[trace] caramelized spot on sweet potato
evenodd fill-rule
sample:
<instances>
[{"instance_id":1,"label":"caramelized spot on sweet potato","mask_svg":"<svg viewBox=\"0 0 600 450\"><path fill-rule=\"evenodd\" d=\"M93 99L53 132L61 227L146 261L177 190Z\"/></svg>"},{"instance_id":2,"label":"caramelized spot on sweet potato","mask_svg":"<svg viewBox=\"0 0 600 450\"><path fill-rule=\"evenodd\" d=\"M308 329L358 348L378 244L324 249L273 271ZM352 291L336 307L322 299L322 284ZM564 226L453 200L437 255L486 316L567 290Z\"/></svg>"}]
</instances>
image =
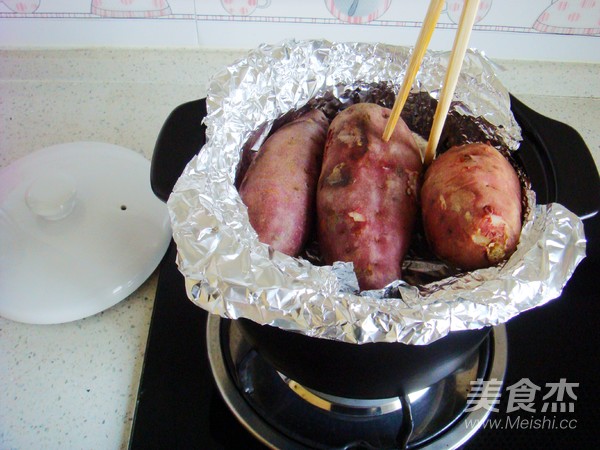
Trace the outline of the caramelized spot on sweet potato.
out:
<instances>
[{"instance_id":1,"label":"caramelized spot on sweet potato","mask_svg":"<svg viewBox=\"0 0 600 450\"><path fill-rule=\"evenodd\" d=\"M349 172L346 167L346 164L343 162L334 167L330 174L325 178L325 182L331 186L344 186L348 184L350 180L350 176Z\"/></svg>"}]
</instances>

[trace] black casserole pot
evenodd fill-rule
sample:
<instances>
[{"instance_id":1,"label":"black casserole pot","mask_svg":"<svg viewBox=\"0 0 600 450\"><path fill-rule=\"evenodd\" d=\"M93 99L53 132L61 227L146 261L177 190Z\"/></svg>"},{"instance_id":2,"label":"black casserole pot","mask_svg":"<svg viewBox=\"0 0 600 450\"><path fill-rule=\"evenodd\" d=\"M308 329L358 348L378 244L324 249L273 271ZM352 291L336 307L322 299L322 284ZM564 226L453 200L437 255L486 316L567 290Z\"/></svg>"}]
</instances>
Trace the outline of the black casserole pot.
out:
<instances>
[{"instance_id":1,"label":"black casserole pot","mask_svg":"<svg viewBox=\"0 0 600 450\"><path fill-rule=\"evenodd\" d=\"M398 343L381 343L357 345L309 337L274 327L261 325L241 318L239 324L246 338L266 360L282 373L307 387L333 395L356 398L388 398L415 392L444 378L461 366L480 346L489 333L489 329L453 332L429 345L417 346ZM592 217L600 208L600 181L594 161L582 137L571 127L538 114L511 96L511 108L522 130L523 141L515 157L528 176L540 204L555 202L561 203L582 218ZM185 166L205 143L205 127L200 123L206 114L206 104L204 99L184 103L171 113L159 134L151 165L151 185L154 193L165 202ZM588 245L596 245L597 236L588 234Z\"/></svg>"}]
</instances>

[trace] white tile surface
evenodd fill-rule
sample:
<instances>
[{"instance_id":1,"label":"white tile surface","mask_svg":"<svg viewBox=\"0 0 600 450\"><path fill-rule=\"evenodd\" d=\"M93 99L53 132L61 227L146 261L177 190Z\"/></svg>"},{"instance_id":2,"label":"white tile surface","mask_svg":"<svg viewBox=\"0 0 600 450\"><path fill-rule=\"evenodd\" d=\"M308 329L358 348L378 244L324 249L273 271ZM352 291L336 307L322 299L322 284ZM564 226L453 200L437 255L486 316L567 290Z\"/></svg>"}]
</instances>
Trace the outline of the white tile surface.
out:
<instances>
[{"instance_id":1,"label":"white tile surface","mask_svg":"<svg viewBox=\"0 0 600 450\"><path fill-rule=\"evenodd\" d=\"M262 43L274 43L288 38L345 41L384 42L399 45L414 45L429 2L419 0L361 0L355 13L349 16L351 0L260 0L253 2L245 0L163 0L159 2L152 0L103 0L102 9L97 8L101 0L28 0L0 0L0 47L81 47L85 46L148 47L252 48ZM482 12L473 29L471 46L485 51L494 58L600 62L598 43L600 36L600 4L591 1L571 0L552 1L548 0L482 0ZM448 0L431 43L432 48L447 50L451 48L462 4L462 0Z\"/></svg>"}]
</instances>

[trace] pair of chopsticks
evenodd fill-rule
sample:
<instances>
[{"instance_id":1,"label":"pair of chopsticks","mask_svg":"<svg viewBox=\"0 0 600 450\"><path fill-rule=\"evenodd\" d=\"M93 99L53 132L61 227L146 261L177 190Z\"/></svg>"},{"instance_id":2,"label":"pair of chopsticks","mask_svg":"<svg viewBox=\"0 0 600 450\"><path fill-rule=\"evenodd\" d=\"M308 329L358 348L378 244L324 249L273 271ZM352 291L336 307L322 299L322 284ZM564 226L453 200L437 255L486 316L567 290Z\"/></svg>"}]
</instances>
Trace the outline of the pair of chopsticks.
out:
<instances>
[{"instance_id":1,"label":"pair of chopsticks","mask_svg":"<svg viewBox=\"0 0 600 450\"><path fill-rule=\"evenodd\" d=\"M466 0L460 19L443 85L434 116L433 122L423 160L425 165L429 165L435 157L435 153L462 67L462 65L479 4L479 0ZM443 7L445 0L431 0L424 22L419 35L405 76L384 131L382 138L385 142L389 141L411 89Z\"/></svg>"}]
</instances>

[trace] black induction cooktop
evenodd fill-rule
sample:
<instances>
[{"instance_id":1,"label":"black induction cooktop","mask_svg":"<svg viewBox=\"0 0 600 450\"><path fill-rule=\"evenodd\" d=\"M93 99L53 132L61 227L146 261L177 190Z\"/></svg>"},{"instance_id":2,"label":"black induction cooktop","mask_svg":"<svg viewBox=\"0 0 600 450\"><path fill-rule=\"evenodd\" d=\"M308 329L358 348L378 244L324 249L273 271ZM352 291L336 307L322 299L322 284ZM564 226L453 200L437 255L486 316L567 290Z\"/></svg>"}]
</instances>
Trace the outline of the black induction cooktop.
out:
<instances>
[{"instance_id":1,"label":"black induction cooktop","mask_svg":"<svg viewBox=\"0 0 600 450\"><path fill-rule=\"evenodd\" d=\"M522 129L524 140L520 150L525 166L536 167L529 174L539 202L558 201L583 218L588 244L587 257L578 267L559 298L542 307L521 314L507 323L508 363L499 404L481 429L464 445L464 449L510 449L589 448L600 441L600 392L598 346L600 342L600 297L598 278L600 274L600 215L595 214L600 208L600 183L594 161L580 136L570 127L537 114L512 97L512 109ZM215 384L206 351L206 327L207 313L187 300L183 278L176 266L176 246L172 243L160 266L160 272L135 414L129 445L131 449L161 448L178 449L262 449L266 447L239 423L223 400ZM204 99L180 105L168 118L159 136L152 163L151 183L157 196L165 201L186 163L199 151L205 141L201 120L207 112ZM519 403L520 409L510 412ZM535 395L527 400L532 391Z\"/></svg>"}]
</instances>

